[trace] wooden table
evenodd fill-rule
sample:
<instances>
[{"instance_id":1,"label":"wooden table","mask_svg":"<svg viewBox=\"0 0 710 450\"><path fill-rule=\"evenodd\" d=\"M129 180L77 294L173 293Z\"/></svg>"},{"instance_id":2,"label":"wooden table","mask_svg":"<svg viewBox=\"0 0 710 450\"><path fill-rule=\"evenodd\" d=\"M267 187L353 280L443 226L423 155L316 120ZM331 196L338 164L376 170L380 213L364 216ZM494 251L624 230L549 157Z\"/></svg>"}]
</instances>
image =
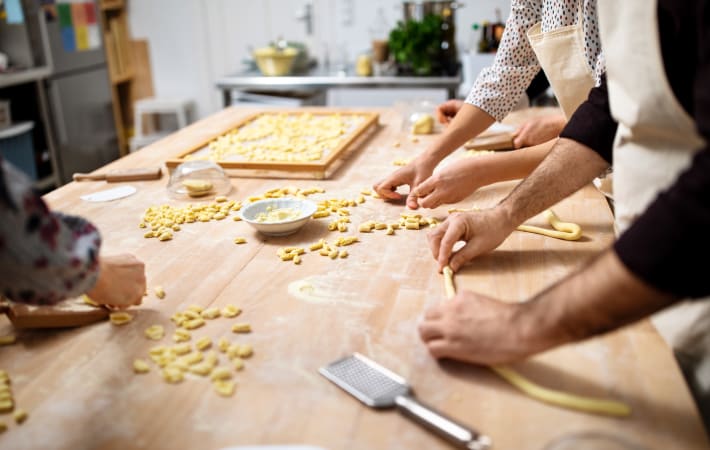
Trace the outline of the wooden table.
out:
<instances>
[{"instance_id":1,"label":"wooden table","mask_svg":"<svg viewBox=\"0 0 710 450\"><path fill-rule=\"evenodd\" d=\"M431 358L417 336L416 325L423 308L444 298L443 282L426 245L426 231L360 234L361 243L348 247L350 257L336 260L306 253L300 266L277 259L276 248L289 245L306 246L321 237L336 239L340 234L327 232L325 220L312 221L295 236L266 239L256 234L245 222L226 221L188 224L168 243L144 238L138 222L145 209L153 204L181 204L169 198L164 179L132 183L139 191L131 197L109 203L83 203L78 195L109 188L104 182L71 183L45 196L51 207L87 217L100 227L104 240L103 253L132 252L146 262L149 292L132 323L119 327L106 322L74 330L20 332L17 345L0 347L0 367L11 374L16 403L30 412L28 421L0 435L0 448L105 449L213 449L246 444L310 444L329 449L430 449L450 447L395 412L371 411L317 374L317 368L357 350L408 379L420 399L492 437L495 449L542 449L553 440L569 433L598 431L624 437L648 449L706 449L709 443L689 392L671 352L648 321L575 345L568 345L515 365L516 369L542 384L579 393L621 399L633 406L633 416L623 419L596 416L545 405L525 397L485 368L450 362L440 364ZM466 266L457 277L457 285L511 301L521 301L565 276L612 242L612 216L603 197L591 185L554 207L560 217L581 224L585 238L572 243L516 231L498 250ZM193 334L253 343L256 352L236 378L239 386L233 398L218 397L208 380L191 378L178 385L165 384L154 367L147 375L134 375L131 363L158 343L145 339L143 331L157 322L170 331L160 344L171 344L172 314L193 304L209 306L239 305L244 311L239 320L251 322L253 333L238 337L228 330L233 320L219 318ZM234 178L230 198L241 199L284 185L325 187L327 193L313 198L353 197L391 170L393 160L412 157L433 137L422 137L416 144L401 134L401 118L391 109L379 110L381 127L369 140L360 143L332 179L323 181ZM154 165L255 110L227 109L107 166L112 169ZM355 225L367 219L397 219L404 207L369 198L365 204L351 209ZM458 206L489 205L504 195L515 183L501 183L483 189ZM319 298L304 302L287 293L288 284L305 278L318 287ZM156 285L164 286L167 297L159 301L152 292ZM247 245L232 244L235 236L246 236ZM448 207L424 213L444 217ZM0 335L10 332L10 325L2 321ZM542 225L540 216L529 222Z\"/></svg>"}]
</instances>

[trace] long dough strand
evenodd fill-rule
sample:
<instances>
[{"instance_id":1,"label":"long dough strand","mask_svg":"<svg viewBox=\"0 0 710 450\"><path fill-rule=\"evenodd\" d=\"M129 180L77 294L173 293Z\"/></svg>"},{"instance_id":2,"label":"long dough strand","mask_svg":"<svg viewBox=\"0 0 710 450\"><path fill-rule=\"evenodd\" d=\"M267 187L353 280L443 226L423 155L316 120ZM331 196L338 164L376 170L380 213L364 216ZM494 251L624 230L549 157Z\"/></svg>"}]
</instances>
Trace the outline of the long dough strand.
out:
<instances>
[{"instance_id":1,"label":"long dough strand","mask_svg":"<svg viewBox=\"0 0 710 450\"><path fill-rule=\"evenodd\" d=\"M593 413L624 417L630 415L632 409L627 405L621 402L574 395L566 392L546 388L531 381L509 367L503 366L489 366L491 370L512 385L530 397L536 400L570 409ZM443 268L445 290L448 299L453 298L456 294L452 270L448 265Z\"/></svg>"},{"instance_id":2,"label":"long dough strand","mask_svg":"<svg viewBox=\"0 0 710 450\"><path fill-rule=\"evenodd\" d=\"M577 240L581 237L582 233L581 227L577 224L568 222L562 222L559 218L553 211L549 209L545 211L545 217L554 229L552 230L535 226L527 225L519 225L516 230L539 234L554 238L566 240Z\"/></svg>"}]
</instances>

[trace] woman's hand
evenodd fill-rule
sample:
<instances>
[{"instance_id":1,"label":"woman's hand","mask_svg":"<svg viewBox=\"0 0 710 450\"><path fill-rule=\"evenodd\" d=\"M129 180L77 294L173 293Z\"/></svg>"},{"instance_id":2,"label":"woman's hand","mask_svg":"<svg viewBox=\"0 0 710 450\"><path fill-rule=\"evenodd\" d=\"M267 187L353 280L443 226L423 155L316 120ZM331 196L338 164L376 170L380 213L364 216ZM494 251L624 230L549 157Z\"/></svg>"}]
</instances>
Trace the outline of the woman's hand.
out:
<instances>
[{"instance_id":1,"label":"woman's hand","mask_svg":"<svg viewBox=\"0 0 710 450\"><path fill-rule=\"evenodd\" d=\"M411 209L416 209L419 207L416 196L412 195L413 190L422 182L431 176L436 164L428 161L425 157L418 157L405 166L397 170L384 179L374 184L373 188L382 198L393 200L398 200L402 198L402 195L396 191L399 186L404 185L409 185L410 189L410 193L407 197L406 204Z\"/></svg>"},{"instance_id":2,"label":"woman's hand","mask_svg":"<svg viewBox=\"0 0 710 450\"><path fill-rule=\"evenodd\" d=\"M94 287L86 293L91 299L100 304L116 308L126 308L133 305L139 305L146 290L145 264L132 255L127 253L99 258L100 270L98 279Z\"/></svg>"},{"instance_id":3,"label":"woman's hand","mask_svg":"<svg viewBox=\"0 0 710 450\"><path fill-rule=\"evenodd\" d=\"M441 104L436 108L436 112L437 120L442 124L448 124L456 115L463 105L464 101L456 99L451 99Z\"/></svg>"},{"instance_id":4,"label":"woman's hand","mask_svg":"<svg viewBox=\"0 0 710 450\"><path fill-rule=\"evenodd\" d=\"M415 197L419 206L426 208L435 208L443 204L449 204L458 202L466 198L482 186L481 182L481 178L477 173L479 166L477 158L461 158L431 176L411 190L410 195Z\"/></svg>"}]
</instances>

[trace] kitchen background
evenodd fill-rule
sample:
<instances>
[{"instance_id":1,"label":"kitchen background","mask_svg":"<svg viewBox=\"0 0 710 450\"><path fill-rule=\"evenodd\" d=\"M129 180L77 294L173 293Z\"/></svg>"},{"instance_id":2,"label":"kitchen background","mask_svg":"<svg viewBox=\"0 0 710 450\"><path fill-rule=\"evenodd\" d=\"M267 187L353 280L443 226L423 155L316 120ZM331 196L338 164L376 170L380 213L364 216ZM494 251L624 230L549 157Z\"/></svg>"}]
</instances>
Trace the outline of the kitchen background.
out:
<instances>
[{"instance_id":1,"label":"kitchen background","mask_svg":"<svg viewBox=\"0 0 710 450\"><path fill-rule=\"evenodd\" d=\"M222 108L220 93L214 87L215 80L225 75L243 71L243 61L250 58L250 49L263 46L279 38L306 43L311 55L322 65L326 57L332 66L345 56L352 66L359 54L371 49L371 30L377 25L380 10L391 29L403 18L402 2L397 0L366 1L344 0L317 0L309 1L277 0L144 0L130 2L129 11L130 29L135 39L148 39L152 74L156 95L163 97L188 97L195 101L197 117L204 117ZM463 0L455 12L457 49L463 54L472 43L476 45L481 31L476 31L472 37L472 24L496 21L496 8L505 22L510 10L510 0ZM307 33L307 20L312 20L312 35ZM307 18L308 5L311 5L311 19ZM485 62L492 61L493 55L486 55Z\"/></svg>"}]
</instances>

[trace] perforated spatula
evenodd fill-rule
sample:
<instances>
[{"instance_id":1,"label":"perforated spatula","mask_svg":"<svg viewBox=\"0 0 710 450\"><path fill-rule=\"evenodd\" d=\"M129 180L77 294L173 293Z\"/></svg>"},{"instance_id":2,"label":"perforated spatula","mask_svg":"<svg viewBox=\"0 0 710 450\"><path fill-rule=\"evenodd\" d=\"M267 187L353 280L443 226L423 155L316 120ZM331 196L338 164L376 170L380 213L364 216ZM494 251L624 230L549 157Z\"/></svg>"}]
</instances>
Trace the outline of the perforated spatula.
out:
<instances>
[{"instance_id":1,"label":"perforated spatula","mask_svg":"<svg viewBox=\"0 0 710 450\"><path fill-rule=\"evenodd\" d=\"M345 357L319 369L319 373L355 397L367 406L380 409L396 407L402 414L433 431L459 448L471 450L484 450L490 448L491 442L490 438L475 431L451 419L416 400L410 387L404 379L360 354L355 353L351 356Z\"/></svg>"}]
</instances>

